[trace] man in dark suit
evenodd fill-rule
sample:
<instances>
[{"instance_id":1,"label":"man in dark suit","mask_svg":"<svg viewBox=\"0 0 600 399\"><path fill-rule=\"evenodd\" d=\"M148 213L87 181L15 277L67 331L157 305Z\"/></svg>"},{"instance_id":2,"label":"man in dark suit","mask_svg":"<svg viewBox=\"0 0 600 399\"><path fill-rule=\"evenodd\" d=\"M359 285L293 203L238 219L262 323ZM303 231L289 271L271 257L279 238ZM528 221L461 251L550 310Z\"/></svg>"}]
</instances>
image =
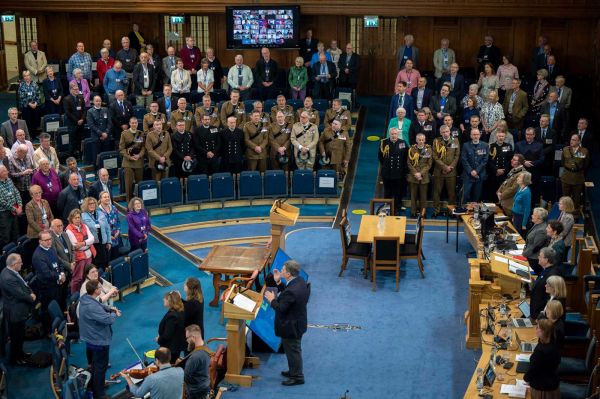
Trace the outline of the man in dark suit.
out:
<instances>
[{"instance_id":1,"label":"man in dark suit","mask_svg":"<svg viewBox=\"0 0 600 399\"><path fill-rule=\"evenodd\" d=\"M456 99L457 104L463 98L465 91L465 84L464 77L458 73L459 69L459 65L456 63L452 63L450 66L450 72L443 74L438 83L438 90L441 90L442 85L445 83L450 83L451 90L449 95Z\"/></svg>"},{"instance_id":2,"label":"man in dark suit","mask_svg":"<svg viewBox=\"0 0 600 399\"><path fill-rule=\"evenodd\" d=\"M426 77L422 77L418 79L417 88L412 89L411 96L412 96L415 113L419 110L425 107L429 107L430 101L433 94L432 90L426 87L427 81ZM414 117L410 118L414 121Z\"/></svg>"},{"instance_id":3,"label":"man in dark suit","mask_svg":"<svg viewBox=\"0 0 600 399\"><path fill-rule=\"evenodd\" d=\"M542 311L544 310L549 298L545 287L547 279L551 276L556 275L560 275L558 268L553 264L556 254L555 250L550 247L544 247L539 252L538 263L541 268L537 278L532 284L531 288L530 311L532 319L537 319Z\"/></svg>"},{"instance_id":4,"label":"man in dark suit","mask_svg":"<svg viewBox=\"0 0 600 399\"><path fill-rule=\"evenodd\" d=\"M275 82L276 82L279 70L277 62L271 58L270 50L265 47L261 49L261 56L255 66L255 74L258 87L259 96L261 101L273 98L275 95Z\"/></svg>"},{"instance_id":5,"label":"man in dark suit","mask_svg":"<svg viewBox=\"0 0 600 399\"><path fill-rule=\"evenodd\" d=\"M111 189L112 183L110 180L109 172L105 168L101 168L98 172L98 178L88 189L88 196L95 198L97 200L99 200L99 196L101 192L106 191L109 193L111 200L113 199Z\"/></svg>"},{"instance_id":6,"label":"man in dark suit","mask_svg":"<svg viewBox=\"0 0 600 399\"><path fill-rule=\"evenodd\" d=\"M312 75L314 80L313 93L313 98L320 98L331 99L333 92L333 84L337 70L335 65L332 61L327 61L325 53L321 53L319 56L319 62L314 64L312 67Z\"/></svg>"},{"instance_id":7,"label":"man in dark suit","mask_svg":"<svg viewBox=\"0 0 600 399\"><path fill-rule=\"evenodd\" d=\"M51 301L56 300L59 304L63 303L60 299L62 290L65 286L66 278L65 272L59 262L57 252L52 246L52 234L48 231L43 231L39 233L39 244L32 256L32 263L36 278L36 291L40 302L42 306L43 322L45 331L50 331L51 326L51 322L48 312L48 306Z\"/></svg>"},{"instance_id":8,"label":"man in dark suit","mask_svg":"<svg viewBox=\"0 0 600 399\"><path fill-rule=\"evenodd\" d=\"M299 45L300 49L299 50L299 55L303 58L305 65L307 68L310 66L310 62L313 54L317 52L317 46L318 40L312 37L312 31L310 28L306 33L306 38L300 40Z\"/></svg>"},{"instance_id":9,"label":"man in dark suit","mask_svg":"<svg viewBox=\"0 0 600 399\"><path fill-rule=\"evenodd\" d=\"M65 112L64 121L69 133L69 152L77 158L80 152L80 145L84 135L84 126L86 122L86 112L85 101L79 90L77 83L73 82L69 84L70 94L63 99L63 104Z\"/></svg>"},{"instance_id":10,"label":"man in dark suit","mask_svg":"<svg viewBox=\"0 0 600 399\"><path fill-rule=\"evenodd\" d=\"M501 62L501 53L499 48L493 44L494 38L490 35L484 36L484 44L481 46L477 55L477 59L479 66L479 72L483 72L485 63L490 62L493 66L496 71Z\"/></svg>"},{"instance_id":11,"label":"man in dark suit","mask_svg":"<svg viewBox=\"0 0 600 399\"><path fill-rule=\"evenodd\" d=\"M172 130L176 127L171 127L170 120L171 116L171 112L177 110L178 106L177 107L178 98L172 94L172 88L170 84L164 84L163 87L163 96L157 100L159 107L159 112L166 116L166 125L163 126L165 130Z\"/></svg>"},{"instance_id":12,"label":"man in dark suit","mask_svg":"<svg viewBox=\"0 0 600 399\"><path fill-rule=\"evenodd\" d=\"M58 257L58 261L61 268L66 271L72 271L75 265L75 257L72 244L64 229L64 224L60 218L56 218L52 220L50 230L52 234L52 246L56 252Z\"/></svg>"},{"instance_id":13,"label":"man in dark suit","mask_svg":"<svg viewBox=\"0 0 600 399\"><path fill-rule=\"evenodd\" d=\"M536 274L540 275L541 268L538 261L538 258L540 251L545 245L547 241L546 224L548 213L544 208L534 208L531 214L531 220L533 224L525 238L526 243L523 252L523 256L527 258L530 266ZM552 257L548 259L554 259L554 255Z\"/></svg>"},{"instance_id":14,"label":"man in dark suit","mask_svg":"<svg viewBox=\"0 0 600 399\"><path fill-rule=\"evenodd\" d=\"M17 130L21 129L25 132L27 140L30 140L27 124L24 120L18 118L18 110L15 106L8 109L8 113L9 119L1 124L0 128L0 136L4 138L5 147L12 148L13 144L16 140L15 135Z\"/></svg>"},{"instance_id":15,"label":"man in dark suit","mask_svg":"<svg viewBox=\"0 0 600 399\"><path fill-rule=\"evenodd\" d=\"M567 113L564 105L558 102L558 96L557 92L550 92L548 95L548 100L542 107L541 113L549 115L549 125L556 133L557 139L555 144L561 144L568 141L567 134L568 123L567 118Z\"/></svg>"},{"instance_id":16,"label":"man in dark suit","mask_svg":"<svg viewBox=\"0 0 600 399\"><path fill-rule=\"evenodd\" d=\"M434 95L430 102L430 108L435 118L436 118L437 126L441 126L443 124L443 120L446 115L449 115L454 118L457 110L456 99L453 97L449 96L451 88L449 83L446 83L441 87L439 95Z\"/></svg>"},{"instance_id":17,"label":"man in dark suit","mask_svg":"<svg viewBox=\"0 0 600 399\"><path fill-rule=\"evenodd\" d=\"M112 133L113 137L117 143L120 141L121 133L129 128L129 121L133 114L133 108L130 102L125 99L125 93L121 90L117 90L115 93L115 100L108 106L111 121L112 123Z\"/></svg>"},{"instance_id":18,"label":"man in dark suit","mask_svg":"<svg viewBox=\"0 0 600 399\"><path fill-rule=\"evenodd\" d=\"M547 63L548 63L546 67L548 74L547 81L548 81L550 85L554 86L555 85L555 81L557 76L561 75L561 73L560 69L556 64L556 59L555 55L550 54L547 58Z\"/></svg>"},{"instance_id":19,"label":"man in dark suit","mask_svg":"<svg viewBox=\"0 0 600 399\"><path fill-rule=\"evenodd\" d=\"M536 55L535 62L535 70L532 71L532 75L536 77L537 71L537 70L542 69L547 69L548 63L548 57L552 54L552 50L550 45L546 43L543 46L542 52Z\"/></svg>"},{"instance_id":20,"label":"man in dark suit","mask_svg":"<svg viewBox=\"0 0 600 399\"><path fill-rule=\"evenodd\" d=\"M136 102L138 106L149 106L153 99L153 93L157 78L155 69L148 63L149 57L148 53L142 52L140 55L140 62L136 64L133 70L133 77L132 81L133 85L133 92L136 96Z\"/></svg>"},{"instance_id":21,"label":"man in dark suit","mask_svg":"<svg viewBox=\"0 0 600 399\"><path fill-rule=\"evenodd\" d=\"M342 87L356 89L358 81L358 75L360 64L360 60L358 54L353 52L353 48L351 43L346 44L346 52L341 54L338 62L338 66L340 70L338 79L339 83L339 87Z\"/></svg>"},{"instance_id":22,"label":"man in dark suit","mask_svg":"<svg viewBox=\"0 0 600 399\"><path fill-rule=\"evenodd\" d=\"M414 119L414 112L413 98L406 93L407 87L407 83L401 80L396 87L396 94L392 98L390 105L389 116L390 119L396 117L396 112L399 107L403 107L406 111L406 116L410 119Z\"/></svg>"},{"instance_id":23,"label":"man in dark suit","mask_svg":"<svg viewBox=\"0 0 600 399\"><path fill-rule=\"evenodd\" d=\"M281 373L287 379L281 383L286 386L304 384L303 366L301 344L302 335L307 331L307 304L310 292L306 282L299 276L300 266L295 260L287 260L280 272L274 269L273 274L279 293L277 297L272 291L265 292L265 297L275 311L275 334L282 338L282 345L288 361L289 370ZM281 281L282 276L286 281L285 286Z\"/></svg>"},{"instance_id":24,"label":"man in dark suit","mask_svg":"<svg viewBox=\"0 0 600 399\"><path fill-rule=\"evenodd\" d=\"M579 118L577 125L577 132L580 137L581 146L589 150L591 155L593 146L594 140L592 133L588 128L589 123L587 118Z\"/></svg>"},{"instance_id":25,"label":"man in dark suit","mask_svg":"<svg viewBox=\"0 0 600 399\"><path fill-rule=\"evenodd\" d=\"M544 175L550 176L554 175L553 170L555 145L561 143L554 129L549 126L549 115L545 114L541 114L539 122L539 127L535 128L535 137L537 141L541 142L543 146L544 160L541 173Z\"/></svg>"},{"instance_id":26,"label":"man in dark suit","mask_svg":"<svg viewBox=\"0 0 600 399\"><path fill-rule=\"evenodd\" d=\"M416 121L412 122L409 128L409 135L410 145L416 144L416 134L422 133L425 135L427 144L432 145L434 139L436 135L436 130L435 121L427 121L426 115L424 111L417 111Z\"/></svg>"},{"instance_id":27,"label":"man in dark suit","mask_svg":"<svg viewBox=\"0 0 600 399\"><path fill-rule=\"evenodd\" d=\"M538 69L537 61L537 57L544 54L544 49L548 41L546 36L540 35L538 38L536 47L532 49L531 62L531 76L535 77Z\"/></svg>"},{"instance_id":28,"label":"man in dark suit","mask_svg":"<svg viewBox=\"0 0 600 399\"><path fill-rule=\"evenodd\" d=\"M71 211L75 209L79 209L86 195L86 191L84 187L79 185L79 176L75 173L70 173L68 181L69 184L60 192L57 202L57 207L60 214L56 217L60 216L64 223L68 223L68 217Z\"/></svg>"},{"instance_id":29,"label":"man in dark suit","mask_svg":"<svg viewBox=\"0 0 600 399\"><path fill-rule=\"evenodd\" d=\"M6 267L0 274L0 289L4 304L4 310L9 332L10 342L10 363L14 365L26 365L26 359L32 355L23 351L23 347L25 331L25 325L36 299L35 295L19 273L23 264L20 254L10 254L7 258L6 263Z\"/></svg>"}]
</instances>

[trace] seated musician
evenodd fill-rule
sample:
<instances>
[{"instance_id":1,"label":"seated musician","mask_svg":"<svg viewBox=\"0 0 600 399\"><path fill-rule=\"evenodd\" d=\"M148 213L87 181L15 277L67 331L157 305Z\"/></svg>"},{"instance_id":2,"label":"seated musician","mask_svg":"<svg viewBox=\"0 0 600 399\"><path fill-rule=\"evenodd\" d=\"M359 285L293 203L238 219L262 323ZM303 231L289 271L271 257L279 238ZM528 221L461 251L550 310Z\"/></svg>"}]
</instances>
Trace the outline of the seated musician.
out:
<instances>
[{"instance_id":1,"label":"seated musician","mask_svg":"<svg viewBox=\"0 0 600 399\"><path fill-rule=\"evenodd\" d=\"M174 367L170 364L171 354L170 349L161 347L155 351L155 361L158 371L146 377L140 385L135 385L130 376L125 370L120 373L125 379L128 385L129 390L133 396L142 398L149 393L152 399L181 399L183 396L183 382L184 372L182 368L178 367Z\"/></svg>"}]
</instances>

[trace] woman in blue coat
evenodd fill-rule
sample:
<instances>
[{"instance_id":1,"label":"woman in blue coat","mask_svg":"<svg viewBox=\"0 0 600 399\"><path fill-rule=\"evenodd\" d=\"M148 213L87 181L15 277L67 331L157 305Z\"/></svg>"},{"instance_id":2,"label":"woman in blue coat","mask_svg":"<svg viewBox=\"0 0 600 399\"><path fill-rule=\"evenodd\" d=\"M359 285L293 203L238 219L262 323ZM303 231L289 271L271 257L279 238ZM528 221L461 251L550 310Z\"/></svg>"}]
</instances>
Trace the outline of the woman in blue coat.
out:
<instances>
[{"instance_id":1,"label":"woman in blue coat","mask_svg":"<svg viewBox=\"0 0 600 399\"><path fill-rule=\"evenodd\" d=\"M94 235L94 246L96 250L96 255L93 262L98 268L104 270L107 264L111 248L111 229L104 213L100 210L98 208L97 200L92 197L88 197L83 200L81 207L82 215L82 221Z\"/></svg>"},{"instance_id":2,"label":"woman in blue coat","mask_svg":"<svg viewBox=\"0 0 600 399\"><path fill-rule=\"evenodd\" d=\"M531 192L528 186L531 184L531 173L527 172L522 172L517 178L517 182L519 187L514 196L512 211L513 213L513 224L515 228L520 229L521 233L525 231L531 214Z\"/></svg>"}]
</instances>

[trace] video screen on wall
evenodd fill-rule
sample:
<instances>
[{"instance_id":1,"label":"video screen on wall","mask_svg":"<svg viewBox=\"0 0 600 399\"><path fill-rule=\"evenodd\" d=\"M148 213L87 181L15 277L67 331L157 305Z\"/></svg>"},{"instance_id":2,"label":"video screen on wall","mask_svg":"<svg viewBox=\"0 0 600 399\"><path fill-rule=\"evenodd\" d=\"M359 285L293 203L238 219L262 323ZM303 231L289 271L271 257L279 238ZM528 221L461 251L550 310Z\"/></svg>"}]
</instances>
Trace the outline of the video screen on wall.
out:
<instances>
[{"instance_id":1,"label":"video screen on wall","mask_svg":"<svg viewBox=\"0 0 600 399\"><path fill-rule=\"evenodd\" d=\"M263 47L276 48L298 48L299 34L299 6L227 6L226 10L227 32L227 48L232 49L259 48Z\"/></svg>"}]
</instances>

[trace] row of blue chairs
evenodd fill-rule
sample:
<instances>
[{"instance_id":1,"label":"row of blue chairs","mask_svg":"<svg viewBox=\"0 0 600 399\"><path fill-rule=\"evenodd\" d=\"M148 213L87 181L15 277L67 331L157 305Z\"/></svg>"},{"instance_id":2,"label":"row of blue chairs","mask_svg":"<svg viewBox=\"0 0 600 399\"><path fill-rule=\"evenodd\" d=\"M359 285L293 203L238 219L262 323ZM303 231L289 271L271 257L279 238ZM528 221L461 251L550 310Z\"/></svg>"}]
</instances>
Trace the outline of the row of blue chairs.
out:
<instances>
[{"instance_id":1,"label":"row of blue chairs","mask_svg":"<svg viewBox=\"0 0 600 399\"><path fill-rule=\"evenodd\" d=\"M110 262L110 279L112 284L122 292L123 290L133 286L138 286L149 277L149 264L148 253L140 249L130 252L127 256L123 256L115 259Z\"/></svg>"},{"instance_id":2,"label":"row of blue chairs","mask_svg":"<svg viewBox=\"0 0 600 399\"><path fill-rule=\"evenodd\" d=\"M322 198L335 197L339 196L337 172L332 170L320 170L315 172L308 170L295 170L291 175L281 170L268 170L263 174L257 171L244 171L237 175L233 175L228 172L216 173L209 177L205 174L189 176L184 182L175 177L166 178L157 183L154 179L140 182L135 186L135 195L141 198L146 208L161 207L168 207L184 204L195 204L213 201L222 201L240 199L253 199L291 197L304 198L317 197Z\"/></svg>"}]
</instances>

